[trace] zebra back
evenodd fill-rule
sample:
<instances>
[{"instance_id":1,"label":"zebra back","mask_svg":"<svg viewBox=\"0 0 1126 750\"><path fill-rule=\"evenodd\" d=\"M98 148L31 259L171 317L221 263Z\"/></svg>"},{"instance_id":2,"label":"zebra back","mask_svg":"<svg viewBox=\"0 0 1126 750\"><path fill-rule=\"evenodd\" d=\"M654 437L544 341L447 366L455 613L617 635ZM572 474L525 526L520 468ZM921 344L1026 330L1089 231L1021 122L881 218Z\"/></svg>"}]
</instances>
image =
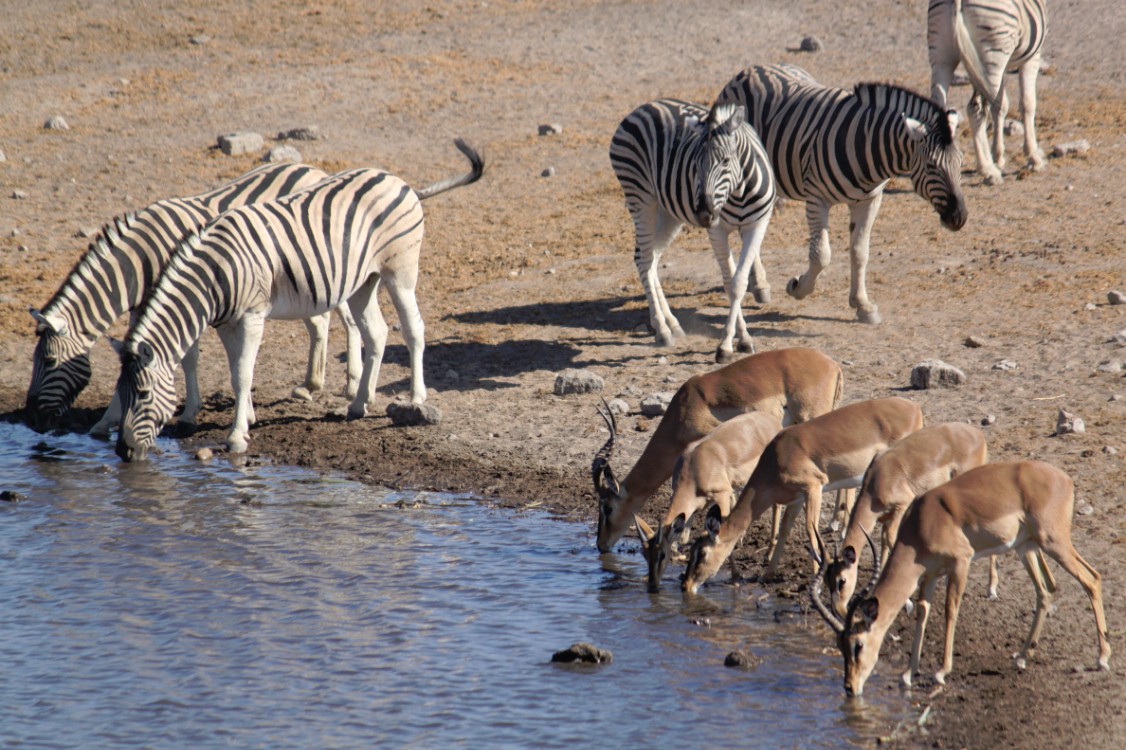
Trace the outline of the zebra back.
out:
<instances>
[{"instance_id":1,"label":"zebra back","mask_svg":"<svg viewBox=\"0 0 1126 750\"><path fill-rule=\"evenodd\" d=\"M950 38L936 25L954 22L953 37L956 42L968 76L978 92L990 92L990 86L987 82L982 57L998 50L1007 54L1006 70L1014 70L1040 53L1047 32L1047 10L1044 0L932 0L928 10L928 39Z\"/></svg>"}]
</instances>

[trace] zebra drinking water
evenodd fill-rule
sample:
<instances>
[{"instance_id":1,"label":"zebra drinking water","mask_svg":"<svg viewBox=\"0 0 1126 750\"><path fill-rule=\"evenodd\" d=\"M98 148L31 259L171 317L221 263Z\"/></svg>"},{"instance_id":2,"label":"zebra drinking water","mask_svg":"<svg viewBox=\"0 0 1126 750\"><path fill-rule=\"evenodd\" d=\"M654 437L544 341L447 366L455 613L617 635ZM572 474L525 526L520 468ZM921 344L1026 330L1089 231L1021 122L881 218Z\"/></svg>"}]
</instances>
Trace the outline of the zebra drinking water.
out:
<instances>
[{"instance_id":1,"label":"zebra drinking water","mask_svg":"<svg viewBox=\"0 0 1126 750\"><path fill-rule=\"evenodd\" d=\"M955 68L962 63L974 89L968 108L979 173L990 186L1003 181L1001 169L1005 165L1003 128L1009 105L1003 85L1006 71L1019 70L1020 107L1024 132L1024 152L1033 171L1040 171L1045 165L1044 156L1037 143L1035 121L1037 99L1036 86L1042 47L1047 29L1047 14L1045 0L931 0L928 10L927 36L933 99L945 107ZM991 117L993 125L992 149L987 134L987 122Z\"/></svg>"},{"instance_id":2,"label":"zebra drinking water","mask_svg":"<svg viewBox=\"0 0 1126 750\"><path fill-rule=\"evenodd\" d=\"M760 140L748 123L743 107L716 105L710 111L698 105L669 98L642 105L623 119L612 138L610 161L624 192L626 204L636 230L634 260L648 301L650 322L659 345L671 345L673 338L684 334L665 297L657 273L660 256L674 240L685 223L706 228L731 305L724 338L717 352L718 363L733 360L733 340L738 331L740 351L755 351L740 308L752 268L758 284L754 290L756 301L768 302L769 292L759 254L775 201L774 178ZM737 268L728 245L729 233L738 230L743 245Z\"/></svg>"},{"instance_id":3,"label":"zebra drinking water","mask_svg":"<svg viewBox=\"0 0 1126 750\"><path fill-rule=\"evenodd\" d=\"M26 420L34 429L45 430L56 426L91 379L90 352L96 342L123 313L135 310L181 241L226 210L257 201L268 200L309 187L328 176L324 172L305 165L281 164L262 166L217 189L191 197L162 200L136 212L115 219L100 232L42 311L31 309L39 339L34 352L32 376L25 407ZM314 391L323 387L327 353L328 314L305 321L310 335L310 351L303 391ZM192 424L201 406L197 377L198 347L194 343L183 355L187 399L179 423ZM349 337L348 396L354 395L359 375L359 337L348 310L338 310ZM108 435L120 418L120 402L115 395L102 417L90 431L96 435Z\"/></svg>"},{"instance_id":4,"label":"zebra drinking water","mask_svg":"<svg viewBox=\"0 0 1126 750\"><path fill-rule=\"evenodd\" d=\"M846 202L850 211L851 284L849 302L862 322L879 323L878 307L867 298L866 281L870 233L882 201L883 191L890 178L910 175L915 192L932 204L945 227L956 231L965 224L967 213L959 181L962 156L953 137L958 115L913 92L890 84L860 83L851 91L819 85L805 70L793 65L753 66L739 73L721 92L716 102L745 105L749 120L764 143L781 193L790 199L804 201L810 234L808 270L788 283L786 292L800 300L814 291L817 278L830 261L828 226L830 206Z\"/></svg>"},{"instance_id":5,"label":"zebra drinking water","mask_svg":"<svg viewBox=\"0 0 1126 750\"><path fill-rule=\"evenodd\" d=\"M123 410L116 451L126 461L143 457L172 413L172 373L177 362L208 325L214 326L226 350L236 399L235 414L227 442L232 453L245 451L254 416L250 396L255 362L266 319L296 319L324 313L346 302L356 319L364 349L363 369L356 395L348 410L349 419L363 417L374 393L388 331L376 298L380 284L385 284L396 309L410 355L412 403L421 403L427 397L423 377L424 327L415 296L423 223L421 200L479 179L485 166L478 153L458 139L457 146L472 163L472 171L415 192L399 178L378 169L353 169L333 176L300 193L228 211L184 242L143 304L124 343L117 391Z\"/></svg>"}]
</instances>

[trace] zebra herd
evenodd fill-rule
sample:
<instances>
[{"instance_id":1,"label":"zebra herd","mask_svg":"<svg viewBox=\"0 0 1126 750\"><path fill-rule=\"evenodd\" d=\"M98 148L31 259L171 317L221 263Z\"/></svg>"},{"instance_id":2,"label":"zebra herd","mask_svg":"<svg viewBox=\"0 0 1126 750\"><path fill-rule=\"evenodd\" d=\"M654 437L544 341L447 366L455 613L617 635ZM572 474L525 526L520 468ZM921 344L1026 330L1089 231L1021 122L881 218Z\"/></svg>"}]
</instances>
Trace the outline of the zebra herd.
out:
<instances>
[{"instance_id":1,"label":"zebra herd","mask_svg":"<svg viewBox=\"0 0 1126 750\"><path fill-rule=\"evenodd\" d=\"M173 411L172 374L178 363L185 369L186 401L179 424L192 425L201 406L196 372L198 338L207 325L216 327L228 357L237 404L228 442L233 451L245 450L249 425L255 421L250 391L254 362L266 318L304 319L311 335L306 379L294 393L305 395L324 386L328 313L335 309L348 329L348 417L361 417L374 392L388 329L374 299L380 286L386 286L402 325L411 361L411 401L420 404L426 396L423 374L424 326L414 297L423 224L420 200L480 178L484 163L474 149L456 142L473 166L470 172L415 192L395 176L376 170L355 170L331 176L304 165L264 166L213 192L158 203L115 220L102 231L43 310L31 310L39 337L26 404L27 421L41 430L57 424L90 378L89 350L118 317L129 311L133 324L119 351L124 365L112 403L91 432L104 435L118 430L118 452L126 461L143 454ZM661 256L685 224L706 228L731 306L717 361L730 361L736 351L755 351L740 306L749 286L757 302L769 302L770 289L760 255L775 202L781 196L805 203L809 234L809 268L786 285L796 299L809 295L830 259L828 209L842 202L850 207L851 304L861 322L879 323L879 308L868 297L865 279L870 235L889 179L905 175L951 231L965 226L967 212L959 175L962 158L956 139L957 113L945 106L954 66L963 62L975 89L969 108L979 169L987 183L996 183L1003 160L999 130L1007 108L1002 79L1007 67L1020 66L1027 155L1034 170L1044 163L1034 140L1035 76L1047 21L1043 0L930 0L928 35L933 88L931 99L891 84L862 83L849 90L824 86L794 65L751 66L734 76L710 107L666 98L642 105L623 119L611 139L610 160L636 231L634 256L658 344L667 345L683 332L663 293L657 271ZM996 126L993 149L983 147L988 117ZM727 241L737 230L742 250L736 263Z\"/></svg>"}]
</instances>

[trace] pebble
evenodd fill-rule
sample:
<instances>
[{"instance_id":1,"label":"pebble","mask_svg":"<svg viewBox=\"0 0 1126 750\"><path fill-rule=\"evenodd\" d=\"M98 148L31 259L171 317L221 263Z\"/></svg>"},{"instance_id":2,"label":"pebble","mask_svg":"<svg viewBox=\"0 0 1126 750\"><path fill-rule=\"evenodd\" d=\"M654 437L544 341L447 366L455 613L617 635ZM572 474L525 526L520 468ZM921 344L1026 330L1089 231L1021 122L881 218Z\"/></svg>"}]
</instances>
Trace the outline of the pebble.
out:
<instances>
[{"instance_id":1,"label":"pebble","mask_svg":"<svg viewBox=\"0 0 1126 750\"><path fill-rule=\"evenodd\" d=\"M196 45L205 45L209 43L211 39L208 35L204 34L200 34L198 35L192 36L189 40L191 44Z\"/></svg>"},{"instance_id":2,"label":"pebble","mask_svg":"<svg viewBox=\"0 0 1126 750\"><path fill-rule=\"evenodd\" d=\"M1119 360L1104 360L1097 365L1097 371L1102 372L1115 374L1123 372L1124 367L1123 362Z\"/></svg>"},{"instance_id":3,"label":"pebble","mask_svg":"<svg viewBox=\"0 0 1126 750\"><path fill-rule=\"evenodd\" d=\"M611 652L597 647L588 643L574 643L569 648L553 653L551 662L566 663L587 663L594 664L611 662L613 657Z\"/></svg>"},{"instance_id":4,"label":"pebble","mask_svg":"<svg viewBox=\"0 0 1126 750\"><path fill-rule=\"evenodd\" d=\"M203 447L196 451L195 455L195 459L199 461L207 461L214 457L214 453L211 448Z\"/></svg>"},{"instance_id":5,"label":"pebble","mask_svg":"<svg viewBox=\"0 0 1126 750\"><path fill-rule=\"evenodd\" d=\"M1090 143L1085 139L1081 139L1077 141L1057 144L1053 147L1051 155L1056 158L1068 156L1084 156L1090 151Z\"/></svg>"},{"instance_id":6,"label":"pebble","mask_svg":"<svg viewBox=\"0 0 1126 750\"><path fill-rule=\"evenodd\" d=\"M747 669L756 667L762 663L762 659L746 651L739 650L730 652L725 658L724 666L731 668L740 668Z\"/></svg>"},{"instance_id":7,"label":"pebble","mask_svg":"<svg viewBox=\"0 0 1126 750\"><path fill-rule=\"evenodd\" d=\"M1 149L0 152L0 163L4 162L7 160L5 155L3 151Z\"/></svg>"},{"instance_id":8,"label":"pebble","mask_svg":"<svg viewBox=\"0 0 1126 750\"><path fill-rule=\"evenodd\" d=\"M399 402L390 402L385 409L393 425L402 426L436 425L441 422L441 410L429 403L418 404Z\"/></svg>"},{"instance_id":9,"label":"pebble","mask_svg":"<svg viewBox=\"0 0 1126 750\"><path fill-rule=\"evenodd\" d=\"M29 195L23 190L19 189L15 189L11 194L11 199L21 200L26 199Z\"/></svg>"},{"instance_id":10,"label":"pebble","mask_svg":"<svg viewBox=\"0 0 1126 750\"><path fill-rule=\"evenodd\" d=\"M222 152L227 155L239 155L260 150L264 144L264 139L260 134L252 132L241 132L217 136L217 145Z\"/></svg>"},{"instance_id":11,"label":"pebble","mask_svg":"<svg viewBox=\"0 0 1126 750\"><path fill-rule=\"evenodd\" d=\"M605 386L605 381L601 376L591 370L569 369L557 373L554 385L554 395L560 395L594 393L601 392Z\"/></svg>"},{"instance_id":12,"label":"pebble","mask_svg":"<svg viewBox=\"0 0 1126 750\"><path fill-rule=\"evenodd\" d=\"M1008 371L1014 370L1018 368L1018 364L1014 361L1005 359L1007 360L1000 360L993 365L991 369L995 370Z\"/></svg>"},{"instance_id":13,"label":"pebble","mask_svg":"<svg viewBox=\"0 0 1126 750\"><path fill-rule=\"evenodd\" d=\"M553 136L562 134L563 130L563 125L556 123L552 123L548 124L542 124L538 126L538 134L541 136Z\"/></svg>"},{"instance_id":14,"label":"pebble","mask_svg":"<svg viewBox=\"0 0 1126 750\"><path fill-rule=\"evenodd\" d=\"M996 421L996 415L989 414L982 418L981 421L982 426L988 426L994 424Z\"/></svg>"},{"instance_id":15,"label":"pebble","mask_svg":"<svg viewBox=\"0 0 1126 750\"><path fill-rule=\"evenodd\" d=\"M914 367L911 372L910 381L912 387L918 389L928 389L932 387L952 387L965 384L966 378L965 373L958 368L936 359L930 359L922 362Z\"/></svg>"},{"instance_id":16,"label":"pebble","mask_svg":"<svg viewBox=\"0 0 1126 750\"><path fill-rule=\"evenodd\" d=\"M295 140L312 141L321 139L319 127L315 125L308 126L290 129L286 131L279 131L275 140Z\"/></svg>"},{"instance_id":17,"label":"pebble","mask_svg":"<svg viewBox=\"0 0 1126 750\"><path fill-rule=\"evenodd\" d=\"M802 39L799 46L799 50L803 52L820 52L823 48L823 44L819 38L813 35L809 35Z\"/></svg>"},{"instance_id":18,"label":"pebble","mask_svg":"<svg viewBox=\"0 0 1126 750\"><path fill-rule=\"evenodd\" d=\"M1085 432L1085 424L1083 419L1061 408L1058 413L1056 430L1055 434L1060 435L1072 433L1077 434L1081 434Z\"/></svg>"},{"instance_id":19,"label":"pebble","mask_svg":"<svg viewBox=\"0 0 1126 750\"><path fill-rule=\"evenodd\" d=\"M69 126L65 119L61 116L55 115L46 120L43 126L44 129L58 131L65 131L69 130Z\"/></svg>"},{"instance_id":20,"label":"pebble","mask_svg":"<svg viewBox=\"0 0 1126 750\"><path fill-rule=\"evenodd\" d=\"M970 335L963 341L963 345L968 348L979 348L985 346L985 341L978 336Z\"/></svg>"},{"instance_id":21,"label":"pebble","mask_svg":"<svg viewBox=\"0 0 1126 750\"><path fill-rule=\"evenodd\" d=\"M541 173L541 177L549 178L555 176L556 172L555 168L552 166L544 169Z\"/></svg>"},{"instance_id":22,"label":"pebble","mask_svg":"<svg viewBox=\"0 0 1126 750\"><path fill-rule=\"evenodd\" d=\"M619 398L615 398L609 401L607 405L611 413L616 416L627 416L630 412L630 405L624 400Z\"/></svg>"},{"instance_id":23,"label":"pebble","mask_svg":"<svg viewBox=\"0 0 1126 750\"><path fill-rule=\"evenodd\" d=\"M81 227L75 232L75 237L83 239L88 239L97 235L98 231L97 227L91 227L87 226L85 227Z\"/></svg>"},{"instance_id":24,"label":"pebble","mask_svg":"<svg viewBox=\"0 0 1126 750\"><path fill-rule=\"evenodd\" d=\"M665 413L674 394L671 392L661 392L652 394L643 399L640 404L640 409L642 414L649 417L661 416Z\"/></svg>"},{"instance_id":25,"label":"pebble","mask_svg":"<svg viewBox=\"0 0 1126 750\"><path fill-rule=\"evenodd\" d=\"M0 493L0 501L14 503L22 502L27 500L27 496L18 492L10 490L5 490Z\"/></svg>"},{"instance_id":26,"label":"pebble","mask_svg":"<svg viewBox=\"0 0 1126 750\"><path fill-rule=\"evenodd\" d=\"M1108 292L1107 296L1109 304L1114 305L1119 305L1126 304L1126 294L1117 290L1113 290Z\"/></svg>"},{"instance_id":27,"label":"pebble","mask_svg":"<svg viewBox=\"0 0 1126 750\"><path fill-rule=\"evenodd\" d=\"M273 163L282 162L291 162L298 163L302 161L302 155L295 147L287 145L281 145L270 148L262 158L263 162Z\"/></svg>"},{"instance_id":28,"label":"pebble","mask_svg":"<svg viewBox=\"0 0 1126 750\"><path fill-rule=\"evenodd\" d=\"M1107 445L1103 447L1102 451L1105 455L1112 456L1117 455L1118 450L1112 446Z\"/></svg>"}]
</instances>

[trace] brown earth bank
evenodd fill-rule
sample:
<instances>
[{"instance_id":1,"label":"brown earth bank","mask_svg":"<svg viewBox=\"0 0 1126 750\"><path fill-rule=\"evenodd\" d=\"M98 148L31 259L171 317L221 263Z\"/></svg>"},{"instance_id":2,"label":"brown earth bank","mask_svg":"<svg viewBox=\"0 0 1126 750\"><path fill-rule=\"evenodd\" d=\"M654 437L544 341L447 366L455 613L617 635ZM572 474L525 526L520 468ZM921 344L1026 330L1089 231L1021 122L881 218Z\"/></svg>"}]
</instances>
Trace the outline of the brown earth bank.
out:
<instances>
[{"instance_id":1,"label":"brown earth bank","mask_svg":"<svg viewBox=\"0 0 1126 750\"><path fill-rule=\"evenodd\" d=\"M200 192L252 168L261 154L230 157L212 148L221 133L319 126L323 140L294 142L306 161L327 170L378 165L419 186L465 170L450 140L460 135L483 150L490 165L482 183L429 200L419 297L427 327L426 380L443 420L435 427L395 428L384 414L386 402L409 391L405 348L393 332L371 417L344 421L343 365L332 361L329 389L309 403L288 398L303 373L306 342L300 323L270 323L259 359L249 457L342 472L376 484L472 493L515 508L534 504L595 526L589 461L607 436L593 396L554 396L554 375L565 368L589 368L605 378L607 396L623 395L631 404L711 368L726 309L718 272L702 231L686 231L662 261L661 278L688 336L669 349L654 349L632 256L632 229L607 159L609 138L621 117L642 102L667 95L707 103L739 69L750 63L794 62L828 85L879 79L928 91L924 2L701 2L355 2L1 2L0 51L0 326L0 411L18 420L30 373L35 330L25 308L44 305L86 246L81 236L118 214L165 197ZM996 420L986 428L992 459L1042 458L1069 472L1077 486L1074 544L1103 577L1113 655L1110 673L1094 672L1096 645L1090 608L1080 586L1057 570L1061 585L1036 658L1023 673L1011 662L1029 627L1035 597L1017 558L1002 561L1002 601L987 602L983 572L976 565L959 620L954 670L943 690L923 676L911 696L926 726L898 729L896 742L926 747L1120 748L1126 740L1123 634L1126 610L1125 383L1114 365L1126 358L1113 335L1126 326L1126 307L1108 304L1108 291L1124 288L1126 111L1119 45L1126 31L1118 3L1107 0L1052 2L1046 73L1039 81L1041 147L1087 138L1087 157L1051 159L1044 173L1027 175L1014 137L1003 186L984 187L968 153L963 179L971 219L960 233L947 232L905 179L893 181L873 233L869 286L884 324L861 326L848 306L847 221L837 208L831 238L838 255L814 295L799 302L784 294L784 281L804 269L806 231L802 207L788 203L775 212L762 254L775 289L772 303L746 309L759 350L812 345L845 364L845 402L899 393L920 402L928 422ZM228 373L217 337L204 336L201 379L208 406L188 446L220 446L232 414ZM73 428L88 426L108 401L117 372L109 345L96 346L93 383L77 400ZM969 380L957 389L908 391L910 368L932 356L962 368ZM870 690L897 690L896 677L906 662L912 623L901 617ZM619 475L639 455L656 423L633 414L620 420ZM801 592L809 572L802 545L793 543L778 593ZM941 655L941 602L937 603L923 656L931 672ZM739 557L744 573L757 574L764 541L762 523ZM1084 418L1085 433L1054 436L1060 407ZM823 41L817 55L795 51L808 33ZM42 128L53 114L66 117L66 132ZM553 123L563 132L540 137L537 126ZM952 100L961 106L969 90L956 87ZM645 510L658 515L667 491Z\"/></svg>"}]
</instances>

